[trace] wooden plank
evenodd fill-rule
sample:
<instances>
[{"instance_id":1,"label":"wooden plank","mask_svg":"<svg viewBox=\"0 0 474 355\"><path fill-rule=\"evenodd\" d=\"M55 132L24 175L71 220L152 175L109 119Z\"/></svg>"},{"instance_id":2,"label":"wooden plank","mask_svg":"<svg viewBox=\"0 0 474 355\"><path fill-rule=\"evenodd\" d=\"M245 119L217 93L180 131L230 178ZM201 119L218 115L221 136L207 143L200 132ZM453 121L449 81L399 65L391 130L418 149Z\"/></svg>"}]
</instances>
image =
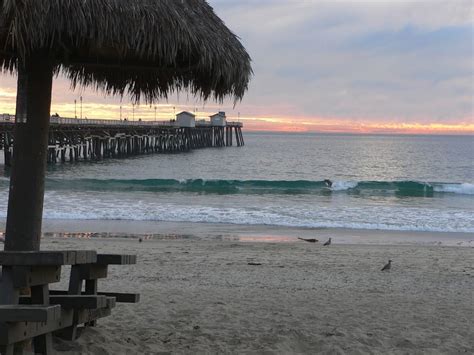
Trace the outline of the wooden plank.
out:
<instances>
[{"instance_id":1,"label":"wooden plank","mask_svg":"<svg viewBox=\"0 0 474 355\"><path fill-rule=\"evenodd\" d=\"M40 285L46 285L50 283L58 282L60 280L61 270L61 266L44 265L35 267L29 266L16 266L12 267L13 277L13 282L15 287L19 288L35 286Z\"/></svg>"},{"instance_id":2,"label":"wooden plank","mask_svg":"<svg viewBox=\"0 0 474 355\"><path fill-rule=\"evenodd\" d=\"M71 264L75 263L75 254L67 251L2 251L0 254L0 265L18 266L22 265L26 266L43 265L62 265Z\"/></svg>"},{"instance_id":3,"label":"wooden plank","mask_svg":"<svg viewBox=\"0 0 474 355\"><path fill-rule=\"evenodd\" d=\"M52 333L46 333L34 337L33 342L34 352L47 355L48 354L52 354L53 350L52 345ZM31 298L32 304L41 305L49 305L49 285L42 285L34 286L30 288L31 292Z\"/></svg>"},{"instance_id":4,"label":"wooden plank","mask_svg":"<svg viewBox=\"0 0 474 355\"><path fill-rule=\"evenodd\" d=\"M116 254L98 254L97 257L97 263L100 264L112 264L119 265L132 264L136 264L137 259L135 255L125 255L127 254L122 255Z\"/></svg>"},{"instance_id":5,"label":"wooden plank","mask_svg":"<svg viewBox=\"0 0 474 355\"><path fill-rule=\"evenodd\" d=\"M86 264L95 263L97 260L97 255L96 251L90 250L77 250L75 251L76 255L76 264Z\"/></svg>"},{"instance_id":6,"label":"wooden plank","mask_svg":"<svg viewBox=\"0 0 474 355\"><path fill-rule=\"evenodd\" d=\"M11 266L3 266L0 275L0 304L17 304L19 295L19 289L14 286L13 281L13 271Z\"/></svg>"},{"instance_id":7,"label":"wooden plank","mask_svg":"<svg viewBox=\"0 0 474 355\"><path fill-rule=\"evenodd\" d=\"M63 308L68 309L83 309L102 308L107 306L107 297L103 295L53 295L49 296L49 301L51 305L59 305ZM31 297L27 296L20 296L20 304L31 304Z\"/></svg>"},{"instance_id":8,"label":"wooden plank","mask_svg":"<svg viewBox=\"0 0 474 355\"><path fill-rule=\"evenodd\" d=\"M138 303L140 300L140 294L136 293L126 293L104 292L97 292L97 295L101 295L109 297L114 297L118 303ZM68 291L62 290L50 290L50 295L64 295L68 293ZM85 294L84 292L81 294Z\"/></svg>"},{"instance_id":9,"label":"wooden plank","mask_svg":"<svg viewBox=\"0 0 474 355\"><path fill-rule=\"evenodd\" d=\"M78 266L79 268L79 275L80 279L86 280L90 280L102 278L106 278L107 276L107 265L91 264L83 264Z\"/></svg>"},{"instance_id":10,"label":"wooden plank","mask_svg":"<svg viewBox=\"0 0 474 355\"><path fill-rule=\"evenodd\" d=\"M54 321L59 319L61 315L61 305L51 305L47 306L41 305L0 305L0 319L5 322L47 322Z\"/></svg>"},{"instance_id":11,"label":"wooden plank","mask_svg":"<svg viewBox=\"0 0 474 355\"><path fill-rule=\"evenodd\" d=\"M24 340L33 338L39 335L49 333L71 325L73 321L73 310L61 310L61 317L56 320L41 323L37 322L20 322L12 323L0 322L0 345L6 345L16 343Z\"/></svg>"},{"instance_id":12,"label":"wooden plank","mask_svg":"<svg viewBox=\"0 0 474 355\"><path fill-rule=\"evenodd\" d=\"M98 295L65 295L59 296L50 296L50 304L58 304L62 307L68 309L72 308L75 309L83 309L102 308L107 306L107 300L106 296Z\"/></svg>"},{"instance_id":13,"label":"wooden plank","mask_svg":"<svg viewBox=\"0 0 474 355\"><path fill-rule=\"evenodd\" d=\"M0 265L18 266L22 265L27 266L52 265L68 265L92 263L96 262L96 252L91 250L68 250L64 251L0 251Z\"/></svg>"},{"instance_id":14,"label":"wooden plank","mask_svg":"<svg viewBox=\"0 0 474 355\"><path fill-rule=\"evenodd\" d=\"M80 277L80 265L75 265L71 266L71 271L70 275L69 284L68 294L73 294L77 295L81 293L83 281Z\"/></svg>"},{"instance_id":15,"label":"wooden plank","mask_svg":"<svg viewBox=\"0 0 474 355\"><path fill-rule=\"evenodd\" d=\"M75 314L74 317L73 325L69 327L65 328L59 329L55 331L54 335L60 338L68 340L75 340L77 337L77 325L82 324L87 324L93 322L98 319L111 315L111 308L107 307L102 308L94 309L86 309L78 311L74 311Z\"/></svg>"},{"instance_id":16,"label":"wooden plank","mask_svg":"<svg viewBox=\"0 0 474 355\"><path fill-rule=\"evenodd\" d=\"M140 294L136 293L124 293L104 292L98 292L98 295L103 295L109 297L114 297L116 300L116 302L123 303L138 303L140 299Z\"/></svg>"},{"instance_id":17,"label":"wooden plank","mask_svg":"<svg viewBox=\"0 0 474 355\"><path fill-rule=\"evenodd\" d=\"M96 295L97 293L98 283L97 279L93 279L95 280L85 280L85 293L89 295ZM94 326L96 325L96 321L91 321L91 322L84 324L87 326Z\"/></svg>"}]
</instances>

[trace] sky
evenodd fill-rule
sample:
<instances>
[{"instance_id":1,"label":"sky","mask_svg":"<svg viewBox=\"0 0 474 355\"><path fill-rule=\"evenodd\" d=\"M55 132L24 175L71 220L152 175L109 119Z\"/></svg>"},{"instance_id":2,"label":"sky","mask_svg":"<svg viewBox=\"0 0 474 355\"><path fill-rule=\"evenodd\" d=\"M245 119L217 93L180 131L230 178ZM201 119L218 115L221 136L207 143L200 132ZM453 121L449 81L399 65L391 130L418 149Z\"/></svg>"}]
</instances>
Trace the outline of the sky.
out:
<instances>
[{"instance_id":1,"label":"sky","mask_svg":"<svg viewBox=\"0 0 474 355\"><path fill-rule=\"evenodd\" d=\"M102 94L88 89L72 91L67 81L60 76L54 81L52 110L64 117L75 117L74 99L78 101L76 115L80 117L79 98L83 98L82 117L119 119L122 105L122 117L150 120L158 119L171 119L175 113L185 110L196 112L198 118L204 118L218 111L226 111L229 120L240 120L248 130L308 132L388 133L427 134L474 134L474 2L470 0L418 1L396 0L387 1L293 0L208 0L216 13L241 40L252 58L253 76L244 99L235 105L231 99L221 104L197 101L185 91L151 107L145 105L133 106L128 98L106 97ZM0 77L0 113L15 113L16 78L3 73Z\"/></svg>"}]
</instances>

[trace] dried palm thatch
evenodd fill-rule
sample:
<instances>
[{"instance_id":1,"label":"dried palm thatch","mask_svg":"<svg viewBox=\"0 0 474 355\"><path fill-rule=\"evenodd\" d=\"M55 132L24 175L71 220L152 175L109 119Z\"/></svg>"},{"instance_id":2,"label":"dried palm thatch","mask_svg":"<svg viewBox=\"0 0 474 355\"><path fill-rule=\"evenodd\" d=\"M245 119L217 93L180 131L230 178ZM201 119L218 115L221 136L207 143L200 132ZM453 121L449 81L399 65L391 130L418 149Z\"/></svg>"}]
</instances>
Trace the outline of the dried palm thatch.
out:
<instances>
[{"instance_id":1,"label":"dried palm thatch","mask_svg":"<svg viewBox=\"0 0 474 355\"><path fill-rule=\"evenodd\" d=\"M102 90L107 94L129 95L136 101L143 99L148 103L167 96L171 91L185 89L205 100L212 98L221 101L226 95L240 100L245 92L252 73L249 55L238 39L214 13L205 0L0 0L0 65L4 70L15 71L24 59L34 55L37 51L46 49L52 61L56 73L61 71L71 80L72 86L87 86Z\"/></svg>"},{"instance_id":2,"label":"dried palm thatch","mask_svg":"<svg viewBox=\"0 0 474 355\"><path fill-rule=\"evenodd\" d=\"M130 95L136 102L142 99L149 103L165 97L174 90L186 89L205 100L210 98L221 100L228 95L240 100L245 92L252 73L249 56L235 35L228 30L205 0L0 0L0 69L18 72L16 116L13 164L11 173L5 244L5 250L38 250L40 245L46 159L53 73L63 72L71 80L72 86L87 86L102 90L107 94Z\"/></svg>"}]
</instances>

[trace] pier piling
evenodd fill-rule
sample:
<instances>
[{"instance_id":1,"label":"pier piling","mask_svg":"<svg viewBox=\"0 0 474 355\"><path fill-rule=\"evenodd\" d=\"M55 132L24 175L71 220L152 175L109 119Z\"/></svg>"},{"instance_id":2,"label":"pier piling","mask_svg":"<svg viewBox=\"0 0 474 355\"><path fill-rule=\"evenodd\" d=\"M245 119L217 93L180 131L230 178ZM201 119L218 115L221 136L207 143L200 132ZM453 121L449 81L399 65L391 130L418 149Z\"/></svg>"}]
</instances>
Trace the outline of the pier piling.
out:
<instances>
[{"instance_id":1,"label":"pier piling","mask_svg":"<svg viewBox=\"0 0 474 355\"><path fill-rule=\"evenodd\" d=\"M214 147L229 147L233 145L233 134L235 134L235 142L238 147L243 146L242 123L238 122L227 122L223 125L213 125L209 122L198 122L192 127L181 127L176 125L175 121L149 122L133 122L127 121L75 119L51 117L47 153L47 160L49 164L72 162L84 160L97 160L155 153L174 153L185 152L195 149ZM13 115L7 120L4 115L0 119L0 147L4 152L4 161L6 166L11 166L13 157L14 139L13 133L14 123Z\"/></svg>"}]
</instances>

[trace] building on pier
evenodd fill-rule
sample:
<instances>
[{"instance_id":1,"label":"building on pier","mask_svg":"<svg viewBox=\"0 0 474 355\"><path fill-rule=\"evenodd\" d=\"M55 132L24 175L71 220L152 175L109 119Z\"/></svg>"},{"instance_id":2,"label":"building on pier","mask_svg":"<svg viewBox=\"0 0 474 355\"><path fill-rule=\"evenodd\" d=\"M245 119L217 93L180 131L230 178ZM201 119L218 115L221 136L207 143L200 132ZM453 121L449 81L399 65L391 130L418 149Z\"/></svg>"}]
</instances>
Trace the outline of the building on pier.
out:
<instances>
[{"instance_id":1,"label":"building on pier","mask_svg":"<svg viewBox=\"0 0 474 355\"><path fill-rule=\"evenodd\" d=\"M185 127L192 128L196 126L195 117L195 115L189 112L185 111L184 111L177 114L176 117L175 125L178 127Z\"/></svg>"},{"instance_id":2,"label":"building on pier","mask_svg":"<svg viewBox=\"0 0 474 355\"><path fill-rule=\"evenodd\" d=\"M210 116L210 119L211 125L216 126L225 127L226 125L226 117L225 112L219 111L219 112L215 114Z\"/></svg>"}]
</instances>

